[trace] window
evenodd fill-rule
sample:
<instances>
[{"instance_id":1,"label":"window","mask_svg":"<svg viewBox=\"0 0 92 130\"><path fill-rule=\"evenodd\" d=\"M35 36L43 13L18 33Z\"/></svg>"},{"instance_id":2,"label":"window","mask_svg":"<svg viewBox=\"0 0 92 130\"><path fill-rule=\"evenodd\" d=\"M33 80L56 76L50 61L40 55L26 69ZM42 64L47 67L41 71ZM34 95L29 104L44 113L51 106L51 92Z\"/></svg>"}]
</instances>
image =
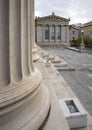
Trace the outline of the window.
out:
<instances>
[{"instance_id":1,"label":"window","mask_svg":"<svg viewBox=\"0 0 92 130\"><path fill-rule=\"evenodd\" d=\"M51 30L51 39L54 40L55 40L55 27L56 26L52 25Z\"/></svg>"},{"instance_id":2,"label":"window","mask_svg":"<svg viewBox=\"0 0 92 130\"><path fill-rule=\"evenodd\" d=\"M73 42L75 39L75 37L73 37Z\"/></svg>"},{"instance_id":3,"label":"window","mask_svg":"<svg viewBox=\"0 0 92 130\"><path fill-rule=\"evenodd\" d=\"M73 34L75 34L75 31L73 31Z\"/></svg>"},{"instance_id":4,"label":"window","mask_svg":"<svg viewBox=\"0 0 92 130\"><path fill-rule=\"evenodd\" d=\"M47 24L45 27L45 39L48 40L49 38L49 26Z\"/></svg>"},{"instance_id":5,"label":"window","mask_svg":"<svg viewBox=\"0 0 92 130\"><path fill-rule=\"evenodd\" d=\"M57 39L60 40L61 38L61 26L57 26Z\"/></svg>"}]
</instances>

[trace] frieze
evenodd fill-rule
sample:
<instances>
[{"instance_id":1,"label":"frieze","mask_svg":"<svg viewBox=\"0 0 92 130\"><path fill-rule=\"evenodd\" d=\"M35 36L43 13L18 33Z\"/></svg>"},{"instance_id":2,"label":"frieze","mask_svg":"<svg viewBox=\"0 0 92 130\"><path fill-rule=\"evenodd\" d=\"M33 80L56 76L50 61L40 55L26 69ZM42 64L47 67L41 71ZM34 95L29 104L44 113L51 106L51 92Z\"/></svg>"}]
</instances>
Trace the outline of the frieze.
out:
<instances>
[{"instance_id":1,"label":"frieze","mask_svg":"<svg viewBox=\"0 0 92 130\"><path fill-rule=\"evenodd\" d=\"M35 21L35 24L38 25L48 25L46 24L51 25L55 24L53 25L59 25L64 26L65 25L69 25L69 23L67 22L54 21Z\"/></svg>"}]
</instances>

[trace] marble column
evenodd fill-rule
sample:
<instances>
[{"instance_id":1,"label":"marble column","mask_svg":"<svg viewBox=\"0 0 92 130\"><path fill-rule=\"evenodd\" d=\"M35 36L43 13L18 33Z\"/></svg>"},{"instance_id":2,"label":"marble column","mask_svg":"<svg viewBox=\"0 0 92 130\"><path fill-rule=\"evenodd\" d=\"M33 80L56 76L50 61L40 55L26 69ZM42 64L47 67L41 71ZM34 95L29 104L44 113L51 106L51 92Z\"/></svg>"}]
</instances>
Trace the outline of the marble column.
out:
<instances>
[{"instance_id":1,"label":"marble column","mask_svg":"<svg viewBox=\"0 0 92 130\"><path fill-rule=\"evenodd\" d=\"M61 37L60 41L62 42L62 25L59 27L61 27L60 31L61 35Z\"/></svg>"},{"instance_id":2,"label":"marble column","mask_svg":"<svg viewBox=\"0 0 92 130\"><path fill-rule=\"evenodd\" d=\"M69 26L67 24L66 29L66 34L67 36L66 35L68 45L69 43Z\"/></svg>"},{"instance_id":3,"label":"marble column","mask_svg":"<svg viewBox=\"0 0 92 130\"><path fill-rule=\"evenodd\" d=\"M55 25L55 41L57 44L57 25Z\"/></svg>"},{"instance_id":4,"label":"marble column","mask_svg":"<svg viewBox=\"0 0 92 130\"><path fill-rule=\"evenodd\" d=\"M34 70L32 62L32 49L35 39L34 34L35 36L34 30L34 26L33 28L34 24L34 15L33 17L34 13L33 14L34 6L34 0L28 0L28 42L29 48L28 46L29 50L29 54L28 58L29 56L29 61L30 63L29 64L32 70Z\"/></svg>"},{"instance_id":5,"label":"marble column","mask_svg":"<svg viewBox=\"0 0 92 130\"><path fill-rule=\"evenodd\" d=\"M30 20L31 21L31 25L29 26L29 28L31 32L30 33L32 34L30 35L32 40L32 59L34 63L35 61L38 61L40 58L39 55L36 54L38 50L37 47L36 43L35 43L35 18L34 18L34 11L31 10L34 10L34 6L33 5L34 5L34 0L31 0L31 3L28 4L31 5L31 8L29 8L29 12L30 14L29 15L30 15L29 18L30 18L31 15L31 19ZM32 68L34 70L34 68L32 64ZM30 1L29 1L30 2ZM31 12L31 13L30 12Z\"/></svg>"},{"instance_id":6,"label":"marble column","mask_svg":"<svg viewBox=\"0 0 92 130\"><path fill-rule=\"evenodd\" d=\"M49 43L51 43L51 25L49 25Z\"/></svg>"},{"instance_id":7,"label":"marble column","mask_svg":"<svg viewBox=\"0 0 92 130\"><path fill-rule=\"evenodd\" d=\"M45 25L42 25L42 41L44 45L45 39Z\"/></svg>"},{"instance_id":8,"label":"marble column","mask_svg":"<svg viewBox=\"0 0 92 130\"><path fill-rule=\"evenodd\" d=\"M28 56L29 51L28 48L29 47L28 44L28 9L27 11L28 7L28 1L25 1L23 0L21 4L21 49L22 47L21 52L22 67L22 71L23 77L30 75L30 66ZM23 21L25 22L22 22Z\"/></svg>"},{"instance_id":9,"label":"marble column","mask_svg":"<svg viewBox=\"0 0 92 130\"><path fill-rule=\"evenodd\" d=\"M34 23L34 0L0 0L0 130L36 130L41 126L45 119L47 115L49 110L50 102L48 91L42 84L42 80L40 72L35 68L33 67L32 58L32 45L34 42Z\"/></svg>"}]
</instances>

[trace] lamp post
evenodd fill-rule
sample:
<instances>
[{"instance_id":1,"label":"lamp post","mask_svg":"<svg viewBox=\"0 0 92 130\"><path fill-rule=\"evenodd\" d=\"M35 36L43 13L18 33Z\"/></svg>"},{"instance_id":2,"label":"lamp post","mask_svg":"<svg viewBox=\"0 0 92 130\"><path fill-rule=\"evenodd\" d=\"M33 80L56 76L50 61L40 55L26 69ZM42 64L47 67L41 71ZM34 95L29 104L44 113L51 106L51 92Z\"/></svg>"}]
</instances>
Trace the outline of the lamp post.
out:
<instances>
[{"instance_id":1,"label":"lamp post","mask_svg":"<svg viewBox=\"0 0 92 130\"><path fill-rule=\"evenodd\" d=\"M81 30L81 43L80 48L80 52L84 52L85 50L85 46L83 37L84 35L84 30Z\"/></svg>"}]
</instances>

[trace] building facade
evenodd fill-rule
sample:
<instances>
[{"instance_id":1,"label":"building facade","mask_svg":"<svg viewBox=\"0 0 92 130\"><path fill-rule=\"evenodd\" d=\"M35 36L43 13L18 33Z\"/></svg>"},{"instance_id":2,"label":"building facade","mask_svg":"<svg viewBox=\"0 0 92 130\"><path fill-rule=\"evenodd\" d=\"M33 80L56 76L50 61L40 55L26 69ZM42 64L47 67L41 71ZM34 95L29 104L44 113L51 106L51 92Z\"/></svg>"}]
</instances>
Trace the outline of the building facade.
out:
<instances>
[{"instance_id":1,"label":"building facade","mask_svg":"<svg viewBox=\"0 0 92 130\"><path fill-rule=\"evenodd\" d=\"M83 27L81 28L84 32L85 37L86 36L90 36L88 37L92 38L92 21L84 24L83 23Z\"/></svg>"},{"instance_id":2,"label":"building facade","mask_svg":"<svg viewBox=\"0 0 92 130\"><path fill-rule=\"evenodd\" d=\"M54 11L51 15L43 17L36 17L35 22L35 40L37 44L44 46L60 45L69 43L69 23L70 19L67 19L56 15L55 16Z\"/></svg>"},{"instance_id":3,"label":"building facade","mask_svg":"<svg viewBox=\"0 0 92 130\"><path fill-rule=\"evenodd\" d=\"M77 40L80 35L80 33L81 31L79 26L74 25L70 25L69 28L69 39L70 41L74 41Z\"/></svg>"}]
</instances>

